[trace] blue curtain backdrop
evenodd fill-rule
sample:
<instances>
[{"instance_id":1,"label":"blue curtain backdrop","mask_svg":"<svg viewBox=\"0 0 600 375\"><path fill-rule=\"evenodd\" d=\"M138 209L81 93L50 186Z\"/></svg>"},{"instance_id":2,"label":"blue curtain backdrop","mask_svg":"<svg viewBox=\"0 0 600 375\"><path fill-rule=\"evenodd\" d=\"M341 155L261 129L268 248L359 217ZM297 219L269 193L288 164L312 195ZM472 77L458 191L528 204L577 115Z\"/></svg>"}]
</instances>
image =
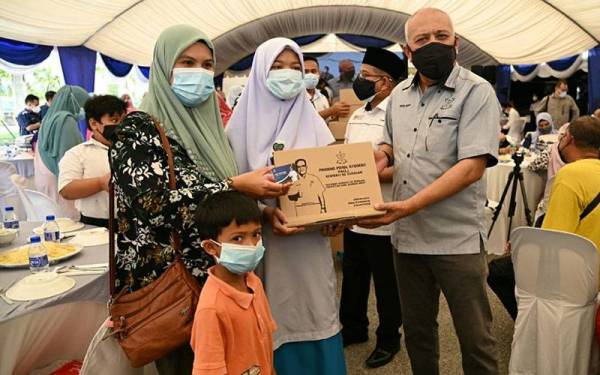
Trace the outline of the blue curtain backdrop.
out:
<instances>
[{"instance_id":1,"label":"blue curtain backdrop","mask_svg":"<svg viewBox=\"0 0 600 375\"><path fill-rule=\"evenodd\" d=\"M21 42L3 38L0 38L0 58L13 64L20 65L32 65L40 63L48 57L53 48L52 46L38 45L29 43Z\"/></svg>"},{"instance_id":2,"label":"blue curtain backdrop","mask_svg":"<svg viewBox=\"0 0 600 375\"><path fill-rule=\"evenodd\" d=\"M536 64L523 64L519 65L513 65L513 67L517 73L521 74L522 75L527 75L533 72L537 66Z\"/></svg>"},{"instance_id":3,"label":"blue curtain backdrop","mask_svg":"<svg viewBox=\"0 0 600 375\"><path fill-rule=\"evenodd\" d=\"M375 37L360 35L348 34L341 33L335 35L345 41L361 48L373 47L384 48L388 47L394 44L394 42L379 38Z\"/></svg>"},{"instance_id":4,"label":"blue curtain backdrop","mask_svg":"<svg viewBox=\"0 0 600 375\"><path fill-rule=\"evenodd\" d=\"M576 55L577 56L573 56L560 59L549 62L546 64L549 66L553 69L559 71L563 71L568 69L576 60L578 56Z\"/></svg>"},{"instance_id":5,"label":"blue curtain backdrop","mask_svg":"<svg viewBox=\"0 0 600 375\"><path fill-rule=\"evenodd\" d=\"M114 59L103 54L100 54L103 61L108 70L114 75L118 77L123 77L127 75L132 70L133 65Z\"/></svg>"},{"instance_id":6,"label":"blue curtain backdrop","mask_svg":"<svg viewBox=\"0 0 600 375\"><path fill-rule=\"evenodd\" d=\"M150 73L150 67L146 67L140 66L138 67L141 72L145 78L149 79Z\"/></svg>"},{"instance_id":7,"label":"blue curtain backdrop","mask_svg":"<svg viewBox=\"0 0 600 375\"><path fill-rule=\"evenodd\" d=\"M498 99L500 103L506 103L509 97L511 80L511 71L509 65L500 65L496 67L496 94Z\"/></svg>"},{"instance_id":8,"label":"blue curtain backdrop","mask_svg":"<svg viewBox=\"0 0 600 375\"><path fill-rule=\"evenodd\" d=\"M588 99L588 104L589 108L588 113L592 113L595 109L600 108L600 44L594 48L589 50L588 57L588 91L589 95Z\"/></svg>"},{"instance_id":9,"label":"blue curtain backdrop","mask_svg":"<svg viewBox=\"0 0 600 375\"><path fill-rule=\"evenodd\" d=\"M58 50L64 77L66 84L79 86L83 88L88 92L94 92L96 60L97 52L82 46L78 47L58 47ZM80 130L84 139L88 130L84 119L79 124Z\"/></svg>"}]
</instances>

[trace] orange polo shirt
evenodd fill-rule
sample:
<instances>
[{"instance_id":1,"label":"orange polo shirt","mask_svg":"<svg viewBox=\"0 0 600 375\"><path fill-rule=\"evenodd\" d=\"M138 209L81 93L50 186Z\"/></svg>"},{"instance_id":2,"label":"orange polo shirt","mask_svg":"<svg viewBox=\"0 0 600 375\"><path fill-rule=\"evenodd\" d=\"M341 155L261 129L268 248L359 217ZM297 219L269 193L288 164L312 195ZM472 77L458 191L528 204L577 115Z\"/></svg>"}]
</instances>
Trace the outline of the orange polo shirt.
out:
<instances>
[{"instance_id":1,"label":"orange polo shirt","mask_svg":"<svg viewBox=\"0 0 600 375\"><path fill-rule=\"evenodd\" d=\"M192 331L191 346L195 354L193 370L193 374L199 374L221 375L225 374L240 375L270 375L274 373L273 364L273 348L272 335L276 328L261 281L252 271L246 275L246 284L253 293L247 293L239 291L215 276L212 268L208 270L209 276L202 290L195 315Z\"/></svg>"}]
</instances>

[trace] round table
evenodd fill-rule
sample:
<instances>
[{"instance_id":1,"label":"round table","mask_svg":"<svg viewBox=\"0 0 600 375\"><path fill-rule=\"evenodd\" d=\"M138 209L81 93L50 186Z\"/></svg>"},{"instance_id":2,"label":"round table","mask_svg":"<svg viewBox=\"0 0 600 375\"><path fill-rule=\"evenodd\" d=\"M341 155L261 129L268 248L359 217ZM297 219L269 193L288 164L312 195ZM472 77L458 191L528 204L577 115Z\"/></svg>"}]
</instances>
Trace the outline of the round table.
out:
<instances>
[{"instance_id":1,"label":"round table","mask_svg":"<svg viewBox=\"0 0 600 375\"><path fill-rule=\"evenodd\" d=\"M15 157L11 158L4 158L0 159L0 161L8 162L14 165L16 169L18 174L27 178L33 177L35 173L34 166L34 159L32 153L26 152L24 153L18 153Z\"/></svg>"},{"instance_id":2,"label":"round table","mask_svg":"<svg viewBox=\"0 0 600 375\"><path fill-rule=\"evenodd\" d=\"M108 272L101 274L91 274L75 276L68 276L76 280L76 286L63 294L45 299L26 302L16 302L10 305L0 298L0 374L26 374L37 368L43 367L59 359L77 359L82 360L89 343L101 324L108 315L106 303L109 297L109 281ZM85 247L80 253L57 265L108 263L108 245ZM14 269L0 268L0 287L7 287L17 280L29 275L29 268ZM37 222L21 222L19 236L12 244L0 247L0 251L8 250L25 244L28 237L32 235L32 229L43 223Z\"/></svg>"},{"instance_id":3,"label":"round table","mask_svg":"<svg viewBox=\"0 0 600 375\"><path fill-rule=\"evenodd\" d=\"M487 169L486 174L487 190L486 192L488 201L498 203L508 180L509 174L513 171L515 164L512 160L507 161L503 160L493 167ZM530 171L527 167L534 157L532 156L525 159L521 164L528 207L531 213L531 219L533 219L538 203L543 195L545 184L545 178L537 173ZM508 211L511 191L509 190L497 221L489 238L487 247L488 253L501 254L504 252L504 245L508 231ZM511 230L521 226L527 226L521 189L518 185L517 190L515 214L513 218Z\"/></svg>"}]
</instances>

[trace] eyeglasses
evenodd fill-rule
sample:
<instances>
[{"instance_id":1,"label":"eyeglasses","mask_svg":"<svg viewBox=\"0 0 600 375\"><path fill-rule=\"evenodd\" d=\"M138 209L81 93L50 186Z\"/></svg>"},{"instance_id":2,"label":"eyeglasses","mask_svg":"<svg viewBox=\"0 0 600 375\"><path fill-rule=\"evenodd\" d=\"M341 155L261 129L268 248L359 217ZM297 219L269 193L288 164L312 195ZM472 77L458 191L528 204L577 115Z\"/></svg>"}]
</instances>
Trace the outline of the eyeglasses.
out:
<instances>
[{"instance_id":1,"label":"eyeglasses","mask_svg":"<svg viewBox=\"0 0 600 375\"><path fill-rule=\"evenodd\" d=\"M368 78L375 78L379 77L379 78L371 82L377 82L381 79L387 76L383 75L370 75L372 74L365 75L361 72L358 76L360 79L372 81Z\"/></svg>"}]
</instances>

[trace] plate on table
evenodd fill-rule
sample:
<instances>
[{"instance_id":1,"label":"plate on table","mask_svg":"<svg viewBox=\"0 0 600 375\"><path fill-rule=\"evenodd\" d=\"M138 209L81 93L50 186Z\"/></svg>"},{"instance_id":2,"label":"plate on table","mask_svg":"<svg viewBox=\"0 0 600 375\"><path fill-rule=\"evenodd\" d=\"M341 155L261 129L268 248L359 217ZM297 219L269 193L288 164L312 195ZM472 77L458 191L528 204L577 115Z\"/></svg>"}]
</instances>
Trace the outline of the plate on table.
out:
<instances>
[{"instance_id":1,"label":"plate on table","mask_svg":"<svg viewBox=\"0 0 600 375\"><path fill-rule=\"evenodd\" d=\"M80 222L76 222L68 218L57 218L56 221L59 227L61 234L72 232L81 229L85 227L85 224ZM34 227L33 232L38 235L43 235L43 225L40 226L35 228Z\"/></svg>"},{"instance_id":2,"label":"plate on table","mask_svg":"<svg viewBox=\"0 0 600 375\"><path fill-rule=\"evenodd\" d=\"M74 287L76 283L74 279L59 275L54 272L41 272L29 275L20 280L6 292L6 296L10 299L16 301L27 301L47 298L58 295L67 291Z\"/></svg>"},{"instance_id":3,"label":"plate on table","mask_svg":"<svg viewBox=\"0 0 600 375\"><path fill-rule=\"evenodd\" d=\"M547 134L543 135L538 136L538 140L548 144L557 143L558 141L559 134Z\"/></svg>"},{"instance_id":4,"label":"plate on table","mask_svg":"<svg viewBox=\"0 0 600 375\"><path fill-rule=\"evenodd\" d=\"M30 245L24 245L6 251L0 252L0 268L20 268L29 267L28 250ZM82 251L83 246L74 244L70 244L47 242L42 242L40 246L45 246L48 251L49 262L52 264L72 257Z\"/></svg>"},{"instance_id":5,"label":"plate on table","mask_svg":"<svg viewBox=\"0 0 600 375\"><path fill-rule=\"evenodd\" d=\"M80 245L85 247L92 246L99 246L104 245L109 243L109 231L103 227L99 227L86 230L78 231L73 238L68 239L67 242L71 244Z\"/></svg>"}]
</instances>

